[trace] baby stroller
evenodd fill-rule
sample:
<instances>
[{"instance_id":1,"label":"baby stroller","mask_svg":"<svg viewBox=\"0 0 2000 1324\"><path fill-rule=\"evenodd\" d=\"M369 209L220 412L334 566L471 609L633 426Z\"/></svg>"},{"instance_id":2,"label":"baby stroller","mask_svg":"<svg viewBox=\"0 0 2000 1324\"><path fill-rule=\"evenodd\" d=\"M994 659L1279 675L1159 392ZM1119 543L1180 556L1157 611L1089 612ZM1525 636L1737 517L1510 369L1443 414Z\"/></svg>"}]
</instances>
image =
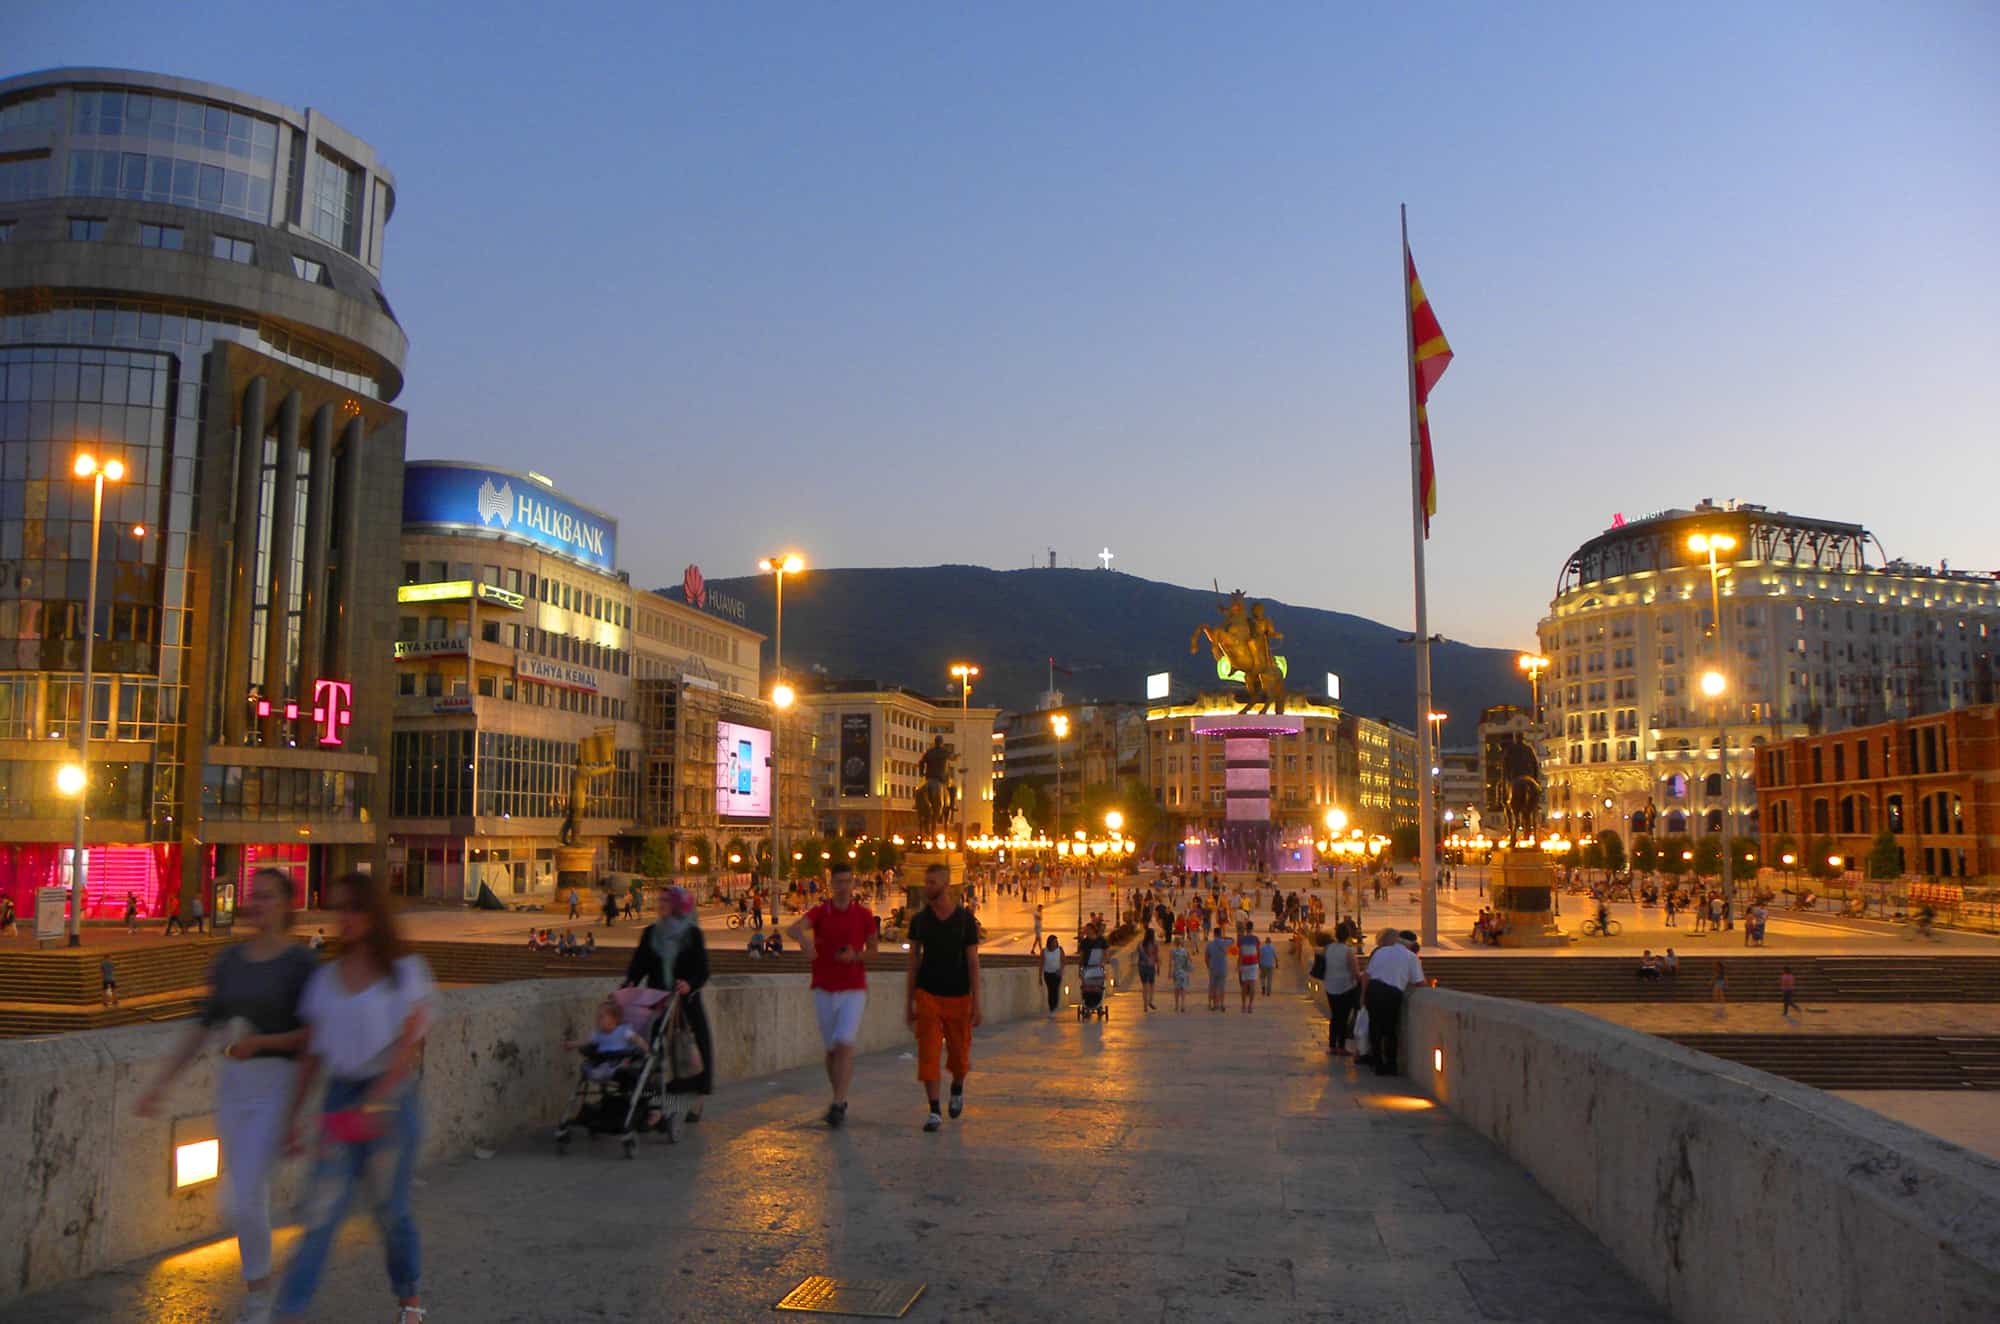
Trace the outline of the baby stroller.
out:
<instances>
[{"instance_id":1,"label":"baby stroller","mask_svg":"<svg viewBox=\"0 0 2000 1324\"><path fill-rule=\"evenodd\" d=\"M627 987L612 994L624 1022L645 1043L645 1049L618 1054L601 1054L587 1045L579 1051L583 1059L569 1103L554 1132L559 1154L566 1154L574 1129L582 1128L587 1136L619 1134L626 1158L635 1157L643 1117L649 1110L657 1113L671 1138L674 1117L665 1090L670 1073L666 1062L665 1035L674 995L660 990Z\"/></svg>"},{"instance_id":2,"label":"baby stroller","mask_svg":"<svg viewBox=\"0 0 2000 1324\"><path fill-rule=\"evenodd\" d=\"M1101 1020L1108 1020L1108 1003L1106 997L1107 969L1104 963L1105 953L1103 948L1093 948L1080 974L1080 999L1077 1008L1080 1021L1086 1021L1094 1016Z\"/></svg>"}]
</instances>

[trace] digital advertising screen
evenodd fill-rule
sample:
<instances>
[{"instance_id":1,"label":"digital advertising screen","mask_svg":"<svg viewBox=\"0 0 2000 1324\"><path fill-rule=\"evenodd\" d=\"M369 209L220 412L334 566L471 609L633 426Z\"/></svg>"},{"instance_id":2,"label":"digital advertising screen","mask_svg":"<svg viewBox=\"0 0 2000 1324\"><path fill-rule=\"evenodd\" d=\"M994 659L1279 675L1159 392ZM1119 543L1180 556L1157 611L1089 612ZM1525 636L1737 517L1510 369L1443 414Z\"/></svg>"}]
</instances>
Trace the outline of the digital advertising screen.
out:
<instances>
[{"instance_id":1,"label":"digital advertising screen","mask_svg":"<svg viewBox=\"0 0 2000 1324\"><path fill-rule=\"evenodd\" d=\"M717 812L720 818L729 821L769 820L772 812L771 779L771 732L767 729L737 724L726 720L717 722L716 752Z\"/></svg>"},{"instance_id":2,"label":"digital advertising screen","mask_svg":"<svg viewBox=\"0 0 2000 1324\"><path fill-rule=\"evenodd\" d=\"M840 760L839 777L840 795L844 798L861 798L870 795L873 713L842 713L840 728Z\"/></svg>"}]
</instances>

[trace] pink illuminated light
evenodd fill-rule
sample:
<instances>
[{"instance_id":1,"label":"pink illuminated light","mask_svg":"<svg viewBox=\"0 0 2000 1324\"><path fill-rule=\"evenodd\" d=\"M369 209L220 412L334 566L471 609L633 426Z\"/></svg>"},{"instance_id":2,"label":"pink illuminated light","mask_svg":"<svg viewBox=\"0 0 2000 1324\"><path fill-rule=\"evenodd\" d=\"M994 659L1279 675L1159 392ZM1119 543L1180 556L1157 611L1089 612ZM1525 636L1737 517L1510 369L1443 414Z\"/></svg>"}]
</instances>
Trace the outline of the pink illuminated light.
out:
<instances>
[{"instance_id":1,"label":"pink illuminated light","mask_svg":"<svg viewBox=\"0 0 2000 1324\"><path fill-rule=\"evenodd\" d=\"M320 729L319 744L338 746L343 744L342 729L350 725L352 720L352 685L348 682L320 679L314 682L314 705L311 718Z\"/></svg>"}]
</instances>

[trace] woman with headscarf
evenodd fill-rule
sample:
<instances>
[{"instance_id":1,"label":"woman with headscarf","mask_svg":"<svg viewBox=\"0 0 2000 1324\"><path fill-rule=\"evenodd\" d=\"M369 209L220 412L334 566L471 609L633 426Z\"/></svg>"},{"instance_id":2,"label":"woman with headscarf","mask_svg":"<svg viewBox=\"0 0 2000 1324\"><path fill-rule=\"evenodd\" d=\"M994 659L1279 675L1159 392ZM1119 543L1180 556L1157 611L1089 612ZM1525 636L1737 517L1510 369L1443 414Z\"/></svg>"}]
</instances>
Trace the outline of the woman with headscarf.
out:
<instances>
[{"instance_id":1,"label":"woman with headscarf","mask_svg":"<svg viewBox=\"0 0 2000 1324\"><path fill-rule=\"evenodd\" d=\"M712 1035L700 994L709 977L709 964L703 934L696 920L694 895L683 887L671 886L658 891L658 919L642 932L623 981L626 987L639 986L677 993L683 1020L694 1035L702 1059L699 1073L673 1079L668 1086L669 1093L695 1096L684 1117L690 1124L700 1121L703 1098L712 1093L713 1069ZM671 1113L660 1122L671 1140L677 1136L677 1121Z\"/></svg>"}]
</instances>

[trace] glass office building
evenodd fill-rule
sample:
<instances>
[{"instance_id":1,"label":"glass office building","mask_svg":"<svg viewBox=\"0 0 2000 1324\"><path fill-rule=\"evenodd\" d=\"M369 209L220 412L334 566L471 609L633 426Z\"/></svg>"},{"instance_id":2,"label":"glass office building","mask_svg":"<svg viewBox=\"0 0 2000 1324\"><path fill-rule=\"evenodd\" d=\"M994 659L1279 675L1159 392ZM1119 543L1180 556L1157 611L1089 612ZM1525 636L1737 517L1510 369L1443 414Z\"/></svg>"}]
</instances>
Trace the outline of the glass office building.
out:
<instances>
[{"instance_id":1,"label":"glass office building","mask_svg":"<svg viewBox=\"0 0 2000 1324\"><path fill-rule=\"evenodd\" d=\"M361 549L394 547L401 501L404 417L395 407L407 342L379 282L395 184L369 147L318 113L193 80L107 69L63 69L0 80L0 887L27 913L36 888L70 881L72 801L57 794L55 774L90 723L85 882L88 915L119 913L129 892L156 914L203 890L214 913L243 869L267 862L291 868L301 894L340 869L379 863L394 671L380 649L360 645L392 629L397 561ZM94 620L89 620L94 480L75 476L78 454L122 465L122 478L104 485ZM93 678L86 695L81 669L86 629L94 634Z\"/></svg>"}]
</instances>

